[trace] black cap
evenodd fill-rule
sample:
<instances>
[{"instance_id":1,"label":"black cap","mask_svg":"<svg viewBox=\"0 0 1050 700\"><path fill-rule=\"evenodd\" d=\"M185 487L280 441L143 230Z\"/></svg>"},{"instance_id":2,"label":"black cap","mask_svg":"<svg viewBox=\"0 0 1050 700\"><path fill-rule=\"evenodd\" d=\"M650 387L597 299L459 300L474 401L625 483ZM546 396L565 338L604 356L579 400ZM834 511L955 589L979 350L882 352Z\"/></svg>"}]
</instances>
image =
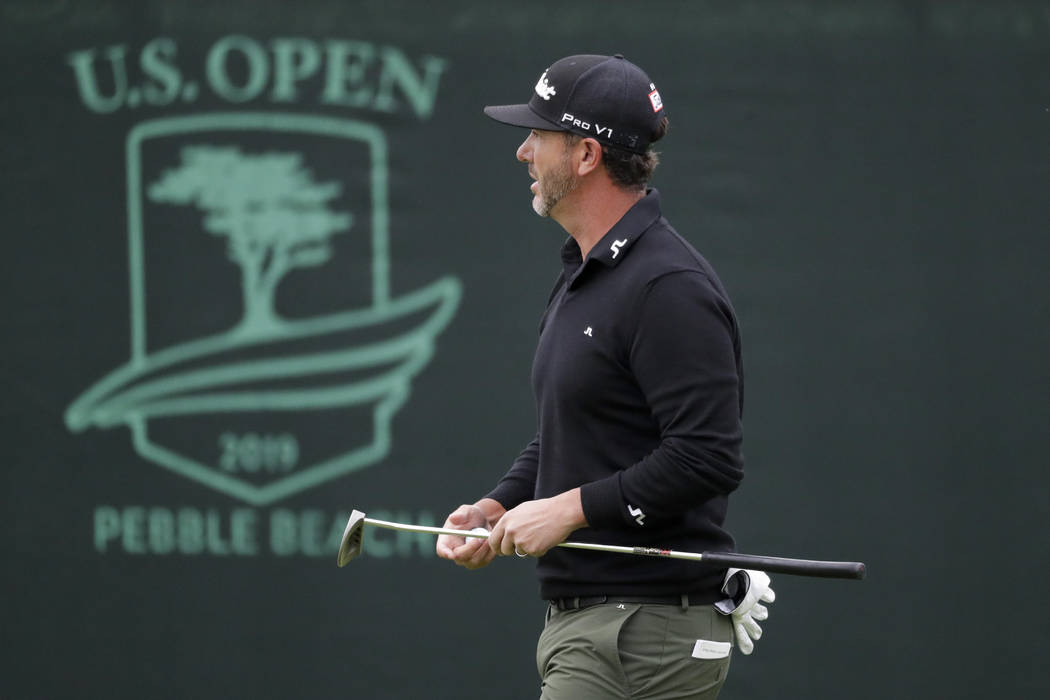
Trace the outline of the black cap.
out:
<instances>
[{"instance_id":1,"label":"black cap","mask_svg":"<svg viewBox=\"0 0 1050 700\"><path fill-rule=\"evenodd\" d=\"M645 152L652 141L665 114L663 103L655 85L639 67L617 54L613 56L593 55L577 55L560 59L544 71L535 85L533 95L527 104L488 106L484 108L485 115L503 123L526 128L567 131L593 138L602 143L640 153Z\"/></svg>"}]
</instances>

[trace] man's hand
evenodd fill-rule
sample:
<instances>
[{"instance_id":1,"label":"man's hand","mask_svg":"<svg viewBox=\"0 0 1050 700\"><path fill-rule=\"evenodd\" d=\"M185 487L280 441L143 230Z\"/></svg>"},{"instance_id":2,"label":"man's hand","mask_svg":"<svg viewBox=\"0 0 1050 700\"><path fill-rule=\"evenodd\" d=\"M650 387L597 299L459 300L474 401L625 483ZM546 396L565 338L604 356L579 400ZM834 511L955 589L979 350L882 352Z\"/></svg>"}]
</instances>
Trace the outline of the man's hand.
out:
<instances>
[{"instance_id":1,"label":"man's hand","mask_svg":"<svg viewBox=\"0 0 1050 700\"><path fill-rule=\"evenodd\" d=\"M506 512L492 530L488 542L489 548L497 554L539 557L566 539L571 532L587 525L580 499L580 492L577 488L552 498L528 501Z\"/></svg>"},{"instance_id":2,"label":"man's hand","mask_svg":"<svg viewBox=\"0 0 1050 700\"><path fill-rule=\"evenodd\" d=\"M452 561L471 570L481 568L489 564L495 556L486 539L461 537L450 535L440 535L437 540L436 551L438 556ZM486 529L502 516L502 506L490 499L483 499L476 504L461 506L448 516L444 524L444 528L463 530Z\"/></svg>"},{"instance_id":3,"label":"man's hand","mask_svg":"<svg viewBox=\"0 0 1050 700\"><path fill-rule=\"evenodd\" d=\"M738 648L745 655L751 654L754 648L754 644L763 634L758 622L768 619L768 609L762 603L773 603L776 595L770 585L770 579L766 572L731 568L727 573L722 591L731 597L715 604L716 609L723 614L732 616L735 637Z\"/></svg>"}]
</instances>

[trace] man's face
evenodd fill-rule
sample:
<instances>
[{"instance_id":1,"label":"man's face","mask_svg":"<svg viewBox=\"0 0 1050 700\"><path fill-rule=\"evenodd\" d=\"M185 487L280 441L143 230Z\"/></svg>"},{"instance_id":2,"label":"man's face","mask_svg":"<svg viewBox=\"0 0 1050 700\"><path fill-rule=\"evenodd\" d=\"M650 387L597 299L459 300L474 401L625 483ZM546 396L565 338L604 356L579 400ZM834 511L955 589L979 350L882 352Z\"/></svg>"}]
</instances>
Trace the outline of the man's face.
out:
<instances>
[{"instance_id":1,"label":"man's face","mask_svg":"<svg viewBox=\"0 0 1050 700\"><path fill-rule=\"evenodd\" d=\"M532 205L537 214L544 217L550 216L557 204L578 186L578 177L572 168L571 151L562 132L539 130L533 129L517 151L517 159L528 164L530 176L536 180L530 188L534 195Z\"/></svg>"}]
</instances>

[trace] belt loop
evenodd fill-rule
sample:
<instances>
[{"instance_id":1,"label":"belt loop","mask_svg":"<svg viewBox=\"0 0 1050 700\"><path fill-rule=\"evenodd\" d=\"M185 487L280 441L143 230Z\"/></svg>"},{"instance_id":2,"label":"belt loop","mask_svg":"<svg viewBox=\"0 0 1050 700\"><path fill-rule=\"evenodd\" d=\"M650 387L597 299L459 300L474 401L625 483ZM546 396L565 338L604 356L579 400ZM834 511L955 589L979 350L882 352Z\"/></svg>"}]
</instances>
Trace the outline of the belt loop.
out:
<instances>
[{"instance_id":1,"label":"belt loop","mask_svg":"<svg viewBox=\"0 0 1050 700\"><path fill-rule=\"evenodd\" d=\"M681 608L683 612L688 611L689 605L689 594L681 594Z\"/></svg>"},{"instance_id":2,"label":"belt loop","mask_svg":"<svg viewBox=\"0 0 1050 700\"><path fill-rule=\"evenodd\" d=\"M579 610L580 606L580 597L577 596L572 599L572 604L571 609Z\"/></svg>"}]
</instances>

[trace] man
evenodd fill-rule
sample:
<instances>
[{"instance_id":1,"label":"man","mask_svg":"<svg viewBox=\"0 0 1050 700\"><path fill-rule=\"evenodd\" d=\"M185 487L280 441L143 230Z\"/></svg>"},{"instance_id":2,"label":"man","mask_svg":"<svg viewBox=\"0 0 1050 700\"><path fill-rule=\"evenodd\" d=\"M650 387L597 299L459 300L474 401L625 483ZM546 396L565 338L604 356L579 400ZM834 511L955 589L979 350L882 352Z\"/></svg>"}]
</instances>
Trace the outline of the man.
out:
<instances>
[{"instance_id":1,"label":"man","mask_svg":"<svg viewBox=\"0 0 1050 700\"><path fill-rule=\"evenodd\" d=\"M570 235L562 250L563 268L543 317L531 378L537 401L538 433L489 495L450 514L445 527L491 529L489 540L442 536L437 542L438 555L471 569L488 565L496 555L536 556L541 597L551 602L537 655L544 699L716 697L727 675L735 623L738 644L747 654L767 611L758 601L772 602L767 577L760 572L729 572L697 563L555 548L572 533L573 540L698 551L731 551L735 542L723 528L728 497L741 480L743 382L738 325L729 298L710 264L661 217L658 192L645 187L658 161L650 146L665 134L667 121L660 93L642 70L620 56L579 55L558 60L541 75L528 104L485 107L492 119L531 130L516 155L528 168L535 212L558 222Z\"/></svg>"}]
</instances>

